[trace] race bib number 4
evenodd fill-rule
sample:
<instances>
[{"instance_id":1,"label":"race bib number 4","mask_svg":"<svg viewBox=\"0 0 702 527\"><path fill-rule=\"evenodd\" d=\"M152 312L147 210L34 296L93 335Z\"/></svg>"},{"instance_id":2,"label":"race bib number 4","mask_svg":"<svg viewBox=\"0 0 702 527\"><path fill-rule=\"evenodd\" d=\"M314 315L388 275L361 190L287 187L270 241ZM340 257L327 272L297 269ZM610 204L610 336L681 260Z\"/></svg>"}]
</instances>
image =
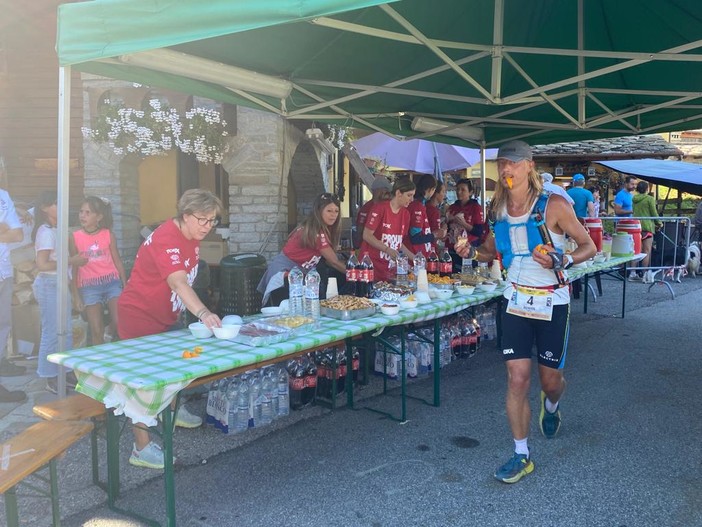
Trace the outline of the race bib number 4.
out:
<instances>
[{"instance_id":1,"label":"race bib number 4","mask_svg":"<svg viewBox=\"0 0 702 527\"><path fill-rule=\"evenodd\" d=\"M548 321L552 320L553 306L553 291L546 289L539 289L516 285L515 284L513 292L508 304L506 311L514 315L529 318Z\"/></svg>"}]
</instances>

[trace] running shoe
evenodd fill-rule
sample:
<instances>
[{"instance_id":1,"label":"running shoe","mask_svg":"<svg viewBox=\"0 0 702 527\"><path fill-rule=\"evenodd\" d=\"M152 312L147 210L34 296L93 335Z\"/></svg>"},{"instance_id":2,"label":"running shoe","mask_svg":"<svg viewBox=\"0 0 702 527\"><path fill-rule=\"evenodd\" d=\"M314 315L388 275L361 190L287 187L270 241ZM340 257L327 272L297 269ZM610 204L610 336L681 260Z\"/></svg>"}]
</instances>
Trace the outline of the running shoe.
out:
<instances>
[{"instance_id":1,"label":"running shoe","mask_svg":"<svg viewBox=\"0 0 702 527\"><path fill-rule=\"evenodd\" d=\"M558 409L553 413L547 411L545 406L546 398L546 394L541 390L541 407L539 421L540 430L545 437L549 439L554 438L560 429L561 421L560 411Z\"/></svg>"},{"instance_id":2,"label":"running shoe","mask_svg":"<svg viewBox=\"0 0 702 527\"><path fill-rule=\"evenodd\" d=\"M133 449L129 459L129 463L135 466L156 469L164 469L164 454L162 449L158 444L151 442L141 450L138 450L135 444L133 444Z\"/></svg>"},{"instance_id":3,"label":"running shoe","mask_svg":"<svg viewBox=\"0 0 702 527\"><path fill-rule=\"evenodd\" d=\"M628 278L628 281L642 281L642 277L638 275L639 274L635 272L631 272Z\"/></svg>"},{"instance_id":4,"label":"running shoe","mask_svg":"<svg viewBox=\"0 0 702 527\"><path fill-rule=\"evenodd\" d=\"M175 426L183 428L196 428L202 425L202 418L189 412L184 405L181 405L178 410L174 417L175 422ZM157 417L162 420L161 414Z\"/></svg>"},{"instance_id":5,"label":"running shoe","mask_svg":"<svg viewBox=\"0 0 702 527\"><path fill-rule=\"evenodd\" d=\"M495 474L496 479L505 483L516 483L524 476L533 472L535 466L528 456L523 454L518 454L515 452L510 460L500 467L498 469Z\"/></svg>"}]
</instances>

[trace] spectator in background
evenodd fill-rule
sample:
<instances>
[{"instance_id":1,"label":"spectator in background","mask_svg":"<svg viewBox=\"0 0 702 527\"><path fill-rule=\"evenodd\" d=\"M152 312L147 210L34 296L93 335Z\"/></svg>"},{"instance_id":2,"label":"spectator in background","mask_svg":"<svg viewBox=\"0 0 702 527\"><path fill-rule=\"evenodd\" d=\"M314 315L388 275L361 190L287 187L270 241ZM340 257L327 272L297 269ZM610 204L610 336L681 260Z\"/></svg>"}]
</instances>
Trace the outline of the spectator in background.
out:
<instances>
[{"instance_id":1,"label":"spectator in background","mask_svg":"<svg viewBox=\"0 0 702 527\"><path fill-rule=\"evenodd\" d=\"M26 369L10 362L6 356L6 345L12 326L12 298L14 279L13 267L10 258L10 243L21 242L23 236L21 223L15 209L14 204L7 191L0 187L0 349L2 353L0 363L0 376L14 376L24 374ZM7 402L23 402L26 398L26 394L22 391L10 391L0 384L0 403ZM0 164L0 185L4 185L4 165Z\"/></svg>"},{"instance_id":2,"label":"spectator in background","mask_svg":"<svg viewBox=\"0 0 702 527\"><path fill-rule=\"evenodd\" d=\"M384 176L376 176L371 185L372 199L365 203L359 210L357 214L355 228L353 234L353 245L355 249L359 249L363 238L363 231L368 218L369 213L374 206L379 203L390 199L390 193L392 189L392 183Z\"/></svg>"},{"instance_id":3,"label":"spectator in background","mask_svg":"<svg viewBox=\"0 0 702 527\"><path fill-rule=\"evenodd\" d=\"M583 221L584 218L595 217L594 210L594 198L591 192L584 188L585 180L584 174L576 173L572 179L572 187L567 192L573 201L573 207L575 211L576 217Z\"/></svg>"},{"instance_id":4,"label":"spectator in background","mask_svg":"<svg viewBox=\"0 0 702 527\"><path fill-rule=\"evenodd\" d=\"M55 191L43 191L35 205L35 225L33 235L35 245L36 265L38 273L33 284L33 291L39 305L41 325L41 336L38 356L37 375L47 380L46 390L56 394L58 390L58 366L48 361L47 356L58 351L58 333L66 334L66 349L72 348L72 330L70 316L73 301L76 297L73 282L70 281L71 288L65 302L65 309L69 315L66 328L58 328L58 315L56 311L58 302L57 257L57 195ZM72 371L66 375L66 382L69 387L74 388L77 381ZM70 267L83 259L79 257L72 257L68 259L70 276Z\"/></svg>"},{"instance_id":5,"label":"spectator in background","mask_svg":"<svg viewBox=\"0 0 702 527\"><path fill-rule=\"evenodd\" d=\"M592 193L594 200L594 212L593 210L594 216L592 217L599 217L600 215L601 203L601 199L599 187L596 185L592 185L587 189Z\"/></svg>"},{"instance_id":6,"label":"spectator in background","mask_svg":"<svg viewBox=\"0 0 702 527\"><path fill-rule=\"evenodd\" d=\"M543 186L544 190L561 195L567 201L572 205L575 204L573 200L562 186L553 183L553 174L545 172L540 175L543 181Z\"/></svg>"},{"instance_id":7,"label":"spectator in background","mask_svg":"<svg viewBox=\"0 0 702 527\"><path fill-rule=\"evenodd\" d=\"M89 196L82 202L79 214L81 229L75 230L69 240L70 255L80 255L83 259L74 271L73 276L77 293L77 306L79 311L84 311L90 328L90 346L104 343L105 328L104 323L104 308L106 304L110 314L109 336L114 339L117 329L117 300L126 282L126 275L117 246L115 237L111 230L113 224L111 206L108 202L96 196Z\"/></svg>"},{"instance_id":8,"label":"spectator in background","mask_svg":"<svg viewBox=\"0 0 702 527\"><path fill-rule=\"evenodd\" d=\"M636 217L659 217L655 198L648 194L649 184L645 181L639 181L636 187L636 194L633 198L633 215ZM635 267L638 265L643 268L649 267L650 262L654 232L660 229L662 225L661 220L641 219L641 229L642 251L646 256L639 262L630 262L630 267ZM643 275L643 279L644 283L653 283L653 271L647 270ZM632 270L629 276L629 280L641 280L642 276L641 271Z\"/></svg>"},{"instance_id":9,"label":"spectator in background","mask_svg":"<svg viewBox=\"0 0 702 527\"><path fill-rule=\"evenodd\" d=\"M623 186L616 195L613 204L614 212L617 217L631 217L633 213L633 202L632 193L636 187L637 183L637 178L629 175L624 178L624 184Z\"/></svg>"}]
</instances>

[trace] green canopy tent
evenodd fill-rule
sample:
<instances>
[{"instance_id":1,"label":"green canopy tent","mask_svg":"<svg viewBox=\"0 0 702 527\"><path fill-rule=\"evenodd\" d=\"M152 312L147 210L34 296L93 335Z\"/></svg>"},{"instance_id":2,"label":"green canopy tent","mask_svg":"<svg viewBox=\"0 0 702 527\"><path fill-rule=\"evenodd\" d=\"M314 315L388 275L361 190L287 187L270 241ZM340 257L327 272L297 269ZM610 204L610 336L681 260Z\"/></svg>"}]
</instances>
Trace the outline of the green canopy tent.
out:
<instances>
[{"instance_id":1,"label":"green canopy tent","mask_svg":"<svg viewBox=\"0 0 702 527\"><path fill-rule=\"evenodd\" d=\"M702 54L695 53L702 44L702 2L695 0L406 0L295 0L244 1L218 0L97 0L61 5L58 14L57 50L61 67L59 166L59 228L67 230L68 130L69 68L264 109L290 119L318 120L358 126L398 136L413 136L485 149L516 137L536 144L702 127ZM58 270L65 274L67 240L62 238Z\"/></svg>"}]
</instances>

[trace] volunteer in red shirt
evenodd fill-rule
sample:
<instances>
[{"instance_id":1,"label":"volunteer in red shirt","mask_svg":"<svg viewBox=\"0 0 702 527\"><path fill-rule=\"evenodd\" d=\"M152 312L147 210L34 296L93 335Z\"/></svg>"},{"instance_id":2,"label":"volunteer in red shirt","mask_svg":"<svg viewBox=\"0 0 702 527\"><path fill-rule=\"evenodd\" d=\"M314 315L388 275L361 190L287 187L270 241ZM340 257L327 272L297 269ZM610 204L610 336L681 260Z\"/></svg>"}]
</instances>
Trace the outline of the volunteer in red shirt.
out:
<instances>
[{"instance_id":1,"label":"volunteer in red shirt","mask_svg":"<svg viewBox=\"0 0 702 527\"><path fill-rule=\"evenodd\" d=\"M139 248L130 277L117 303L118 315L118 334L121 339L135 338L164 332L178 327L179 316L187 309L209 328L221 326L220 317L208 310L192 287L198 271L200 243L218 223L223 208L220 199L209 191L201 189L189 189L178 200L176 217L165 222L149 235ZM158 445L150 441L149 432L143 427L134 427L134 445L129 461L131 465L163 470L163 452ZM189 413L182 404L175 416L175 426L194 428L201 425L203 419Z\"/></svg>"},{"instance_id":2,"label":"volunteer in red shirt","mask_svg":"<svg viewBox=\"0 0 702 527\"><path fill-rule=\"evenodd\" d=\"M419 179L415 193L415 198L408 208L410 215L410 224L409 233L406 237L404 243L412 252L416 254L420 252L427 257L429 256L437 238L433 232L429 221L428 210L428 203L434 194L436 189L436 180L432 175L426 174ZM446 236L439 227L438 237Z\"/></svg>"},{"instance_id":3,"label":"volunteer in red shirt","mask_svg":"<svg viewBox=\"0 0 702 527\"><path fill-rule=\"evenodd\" d=\"M400 250L403 250L410 260L414 260L414 253L404 245L403 240L409 231L410 215L407 208L412 201L415 193L415 184L408 178L397 178L393 186L391 199L378 204L373 208L363 231L363 240L360 250L360 254L367 252L373 262L375 281L386 281L395 278L394 267L390 268L390 262L396 259Z\"/></svg>"},{"instance_id":4,"label":"volunteer in red shirt","mask_svg":"<svg viewBox=\"0 0 702 527\"><path fill-rule=\"evenodd\" d=\"M448 237L447 244L454 263L454 272L460 272L462 265L462 258L456 254L454 247L458 238L467 235L469 244L473 246L479 246L487 232L487 225L485 225L481 206L473 197L473 187L470 179L462 179L457 182L456 189L458 199L449 208L447 212L448 230Z\"/></svg>"},{"instance_id":5,"label":"volunteer in red shirt","mask_svg":"<svg viewBox=\"0 0 702 527\"><path fill-rule=\"evenodd\" d=\"M338 258L335 248L339 246L340 232L340 203L338 197L330 193L323 193L314 200L312 213L291 233L281 253L271 260L264 275L258 285L257 290L262 293L264 306L271 299L272 305L278 305L281 300L288 298L287 273L295 266L300 267L305 273L315 267L320 274L320 298L324 298L327 280L331 273L343 282L345 271L345 263Z\"/></svg>"},{"instance_id":6,"label":"volunteer in red shirt","mask_svg":"<svg viewBox=\"0 0 702 527\"><path fill-rule=\"evenodd\" d=\"M372 199L366 202L358 211L356 221L355 228L353 234L353 243L355 249L359 249L362 241L363 232L369 213L376 204L390 199L390 193L392 189L392 184L385 176L376 176L371 185Z\"/></svg>"},{"instance_id":7,"label":"volunteer in red shirt","mask_svg":"<svg viewBox=\"0 0 702 527\"><path fill-rule=\"evenodd\" d=\"M427 217L431 231L435 238L435 242L432 244L435 251L437 247L436 242L444 242L447 234L447 229L445 221L442 217L441 207L446 197L446 185L442 182L437 182L433 196L429 200L426 204Z\"/></svg>"}]
</instances>

